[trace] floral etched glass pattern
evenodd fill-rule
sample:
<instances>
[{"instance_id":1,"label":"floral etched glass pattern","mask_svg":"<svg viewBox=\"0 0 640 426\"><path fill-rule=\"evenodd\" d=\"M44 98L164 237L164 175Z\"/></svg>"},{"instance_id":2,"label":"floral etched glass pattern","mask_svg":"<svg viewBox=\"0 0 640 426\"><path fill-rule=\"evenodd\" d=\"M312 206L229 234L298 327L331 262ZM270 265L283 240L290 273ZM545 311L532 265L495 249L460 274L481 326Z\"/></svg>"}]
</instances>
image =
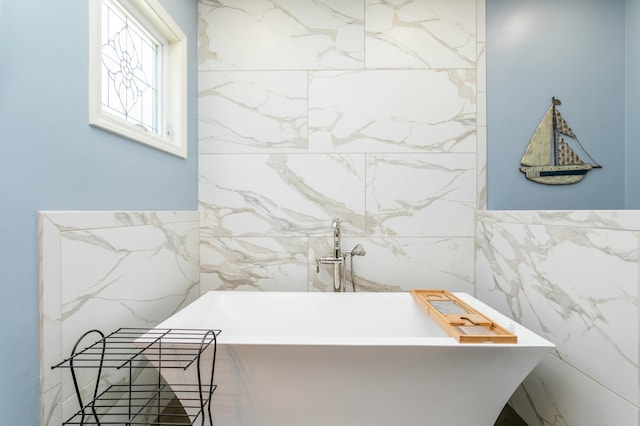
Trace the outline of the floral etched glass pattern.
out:
<instances>
[{"instance_id":1,"label":"floral etched glass pattern","mask_svg":"<svg viewBox=\"0 0 640 426\"><path fill-rule=\"evenodd\" d=\"M162 44L141 27L129 14L112 2L105 0L102 4L102 49L101 53L102 65L102 105L104 110L152 133L159 134L160 113L159 90Z\"/></svg>"}]
</instances>

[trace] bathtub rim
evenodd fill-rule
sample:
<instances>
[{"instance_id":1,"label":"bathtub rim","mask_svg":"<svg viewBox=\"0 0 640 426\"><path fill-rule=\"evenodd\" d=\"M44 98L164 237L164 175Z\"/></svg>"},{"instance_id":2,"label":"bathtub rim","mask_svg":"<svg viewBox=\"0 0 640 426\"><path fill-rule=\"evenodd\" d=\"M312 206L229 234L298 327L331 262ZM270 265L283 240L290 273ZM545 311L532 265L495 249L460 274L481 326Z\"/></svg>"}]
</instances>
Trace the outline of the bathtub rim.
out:
<instances>
[{"instance_id":1,"label":"bathtub rim","mask_svg":"<svg viewBox=\"0 0 640 426\"><path fill-rule=\"evenodd\" d=\"M491 342L477 343L460 343L452 337L446 336L412 337L366 336L320 336L232 335L224 332L224 327L211 327L223 329L218 338L218 344L229 345L284 346L290 345L313 346L420 346L474 348L483 347L504 348L513 347L524 348L528 347L555 348L554 344L482 302L468 293L462 292L451 292L456 296L503 327L513 329L518 338L518 343L495 343ZM298 297L312 298L316 297L329 298L362 297L382 298L387 297L405 297L411 299L412 304L416 304L409 292L368 292L346 293L320 292L275 292L253 291L231 291L209 290L193 302L157 326L159 328L198 328L194 323L180 324L180 318L186 316L186 310L198 308L200 304L206 303L206 299L219 295L234 298L248 298L261 297L287 299Z\"/></svg>"}]
</instances>

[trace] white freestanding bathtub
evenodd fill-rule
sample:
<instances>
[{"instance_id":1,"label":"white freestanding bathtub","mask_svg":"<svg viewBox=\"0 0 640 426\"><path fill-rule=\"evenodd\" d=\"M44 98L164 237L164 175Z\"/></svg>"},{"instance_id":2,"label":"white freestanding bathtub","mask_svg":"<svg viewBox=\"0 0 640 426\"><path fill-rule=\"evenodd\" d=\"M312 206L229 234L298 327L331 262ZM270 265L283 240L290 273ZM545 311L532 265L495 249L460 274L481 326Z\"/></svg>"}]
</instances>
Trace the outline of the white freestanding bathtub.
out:
<instances>
[{"instance_id":1,"label":"white freestanding bathtub","mask_svg":"<svg viewBox=\"0 0 640 426\"><path fill-rule=\"evenodd\" d=\"M476 426L492 426L508 399L519 384L553 347L551 343L505 317L467 294L454 294L501 325L515 329L518 344L461 344L444 333L414 301L409 293L312 293L226 292L210 291L157 327L162 328L203 328L220 329L214 380L218 387L213 396L213 424L217 426L387 426L391 425ZM166 379L178 390L181 380L192 380L173 370L162 371Z\"/></svg>"}]
</instances>

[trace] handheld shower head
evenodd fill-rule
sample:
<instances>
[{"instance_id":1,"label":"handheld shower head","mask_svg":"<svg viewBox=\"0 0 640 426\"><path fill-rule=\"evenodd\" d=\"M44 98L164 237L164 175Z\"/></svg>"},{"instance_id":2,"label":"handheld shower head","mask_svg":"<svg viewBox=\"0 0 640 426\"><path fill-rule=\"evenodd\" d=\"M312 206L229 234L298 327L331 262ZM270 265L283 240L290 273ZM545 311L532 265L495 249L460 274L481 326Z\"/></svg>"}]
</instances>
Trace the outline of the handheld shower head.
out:
<instances>
[{"instance_id":1,"label":"handheld shower head","mask_svg":"<svg viewBox=\"0 0 640 426\"><path fill-rule=\"evenodd\" d=\"M350 256L362 256L366 255L366 251L364 249L361 244L357 244L352 250L350 254L352 255Z\"/></svg>"}]
</instances>

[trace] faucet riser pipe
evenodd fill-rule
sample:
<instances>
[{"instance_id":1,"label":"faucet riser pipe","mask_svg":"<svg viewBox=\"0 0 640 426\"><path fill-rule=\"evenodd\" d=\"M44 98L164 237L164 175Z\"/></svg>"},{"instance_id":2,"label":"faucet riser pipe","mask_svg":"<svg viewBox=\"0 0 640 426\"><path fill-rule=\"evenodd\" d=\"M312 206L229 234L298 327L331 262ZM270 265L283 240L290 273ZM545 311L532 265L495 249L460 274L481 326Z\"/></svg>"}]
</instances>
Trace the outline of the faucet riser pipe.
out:
<instances>
[{"instance_id":1,"label":"faucet riser pipe","mask_svg":"<svg viewBox=\"0 0 640 426\"><path fill-rule=\"evenodd\" d=\"M334 273L333 280L333 286L334 292L341 292L342 290L342 263L334 263L333 266L333 275Z\"/></svg>"}]
</instances>

